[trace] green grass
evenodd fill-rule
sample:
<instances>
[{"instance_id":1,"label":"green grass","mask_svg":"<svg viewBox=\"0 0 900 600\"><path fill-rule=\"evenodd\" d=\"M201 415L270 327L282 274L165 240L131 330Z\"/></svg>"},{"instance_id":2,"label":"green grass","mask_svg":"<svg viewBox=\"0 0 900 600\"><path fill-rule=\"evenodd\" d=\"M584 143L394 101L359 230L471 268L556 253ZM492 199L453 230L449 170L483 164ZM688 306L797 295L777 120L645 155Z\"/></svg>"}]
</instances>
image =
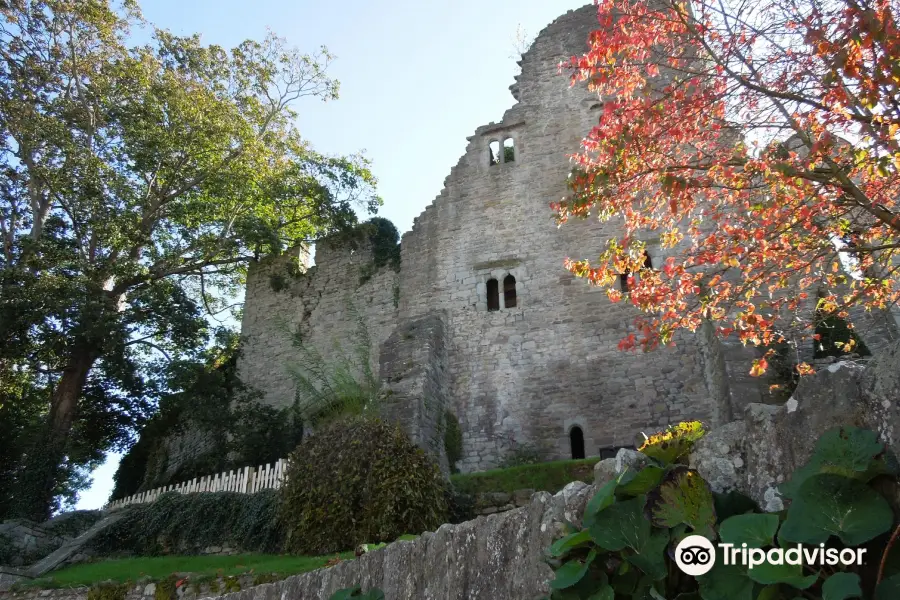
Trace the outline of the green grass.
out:
<instances>
[{"instance_id":1,"label":"green grass","mask_svg":"<svg viewBox=\"0 0 900 600\"><path fill-rule=\"evenodd\" d=\"M520 489L532 489L536 491L546 491L554 493L562 489L566 484L578 480L591 484L593 480L593 467L600 459L595 457L578 460L567 460L520 466L475 473L451 475L451 480L458 491L472 494L488 492L502 492L511 493Z\"/></svg>"},{"instance_id":2,"label":"green grass","mask_svg":"<svg viewBox=\"0 0 900 600\"><path fill-rule=\"evenodd\" d=\"M345 552L340 554L314 557L258 554L247 554L231 556L175 556L145 557L103 560L99 562L79 564L53 572L44 577L27 583L27 587L51 588L85 586L104 581L129 582L141 580L161 580L175 573L190 573L193 577L241 575L246 573L263 574L275 573L286 576L314 570L325 566L326 562L336 556L346 559L353 558L354 552Z\"/></svg>"}]
</instances>

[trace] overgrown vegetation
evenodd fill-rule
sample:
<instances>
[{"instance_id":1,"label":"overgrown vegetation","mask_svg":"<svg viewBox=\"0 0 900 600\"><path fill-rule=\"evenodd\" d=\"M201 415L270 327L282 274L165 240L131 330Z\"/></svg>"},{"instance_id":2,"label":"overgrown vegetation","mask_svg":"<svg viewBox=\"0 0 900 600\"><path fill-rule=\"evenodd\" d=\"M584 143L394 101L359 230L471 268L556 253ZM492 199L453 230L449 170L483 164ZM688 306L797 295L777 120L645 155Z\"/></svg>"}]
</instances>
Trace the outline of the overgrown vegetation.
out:
<instances>
[{"instance_id":1,"label":"overgrown vegetation","mask_svg":"<svg viewBox=\"0 0 900 600\"><path fill-rule=\"evenodd\" d=\"M297 393L295 409L297 418L314 426L321 426L336 418L365 415L376 415L380 403L382 388L380 380L372 367L371 352L371 339L365 319L349 299L346 304L347 319L355 325L350 347L346 348L335 338L330 357L326 356L312 344L303 339L303 331L295 331L292 335L293 344L296 351L295 362L287 366L296 385Z\"/></svg>"},{"instance_id":2,"label":"overgrown vegetation","mask_svg":"<svg viewBox=\"0 0 900 600\"><path fill-rule=\"evenodd\" d=\"M489 492L503 492L510 493L522 489L533 489L537 491L557 492L572 481L583 481L589 483L593 481L593 467L600 459L595 457L585 459L548 462L466 474L455 474L451 476L451 482L458 492L469 494Z\"/></svg>"},{"instance_id":3,"label":"overgrown vegetation","mask_svg":"<svg viewBox=\"0 0 900 600\"><path fill-rule=\"evenodd\" d=\"M325 426L303 441L290 457L279 513L285 529L287 550L295 553L316 554L352 548L362 543L390 541L405 533L419 533L436 528L447 520L447 505L444 481L437 465L412 443L399 427L376 419L350 417Z\"/></svg>"},{"instance_id":4,"label":"overgrown vegetation","mask_svg":"<svg viewBox=\"0 0 900 600\"><path fill-rule=\"evenodd\" d=\"M186 555L197 554L209 546L228 547L241 551L269 553L283 551L284 531L278 519L278 496L275 490L264 490L251 495L228 492L184 494L174 493L164 494L152 503L130 507L126 516L97 535L89 544L98 555L105 556L129 555L150 556L181 554Z\"/></svg>"},{"instance_id":5,"label":"overgrown vegetation","mask_svg":"<svg viewBox=\"0 0 900 600\"><path fill-rule=\"evenodd\" d=\"M303 422L296 407L279 409L259 403L258 395L245 387L237 377L238 335L229 333L219 337L219 344L206 352L200 361L177 361L168 367L169 386L176 391L162 396L158 411L141 431L139 440L123 457L116 473L112 499L122 498L138 492L249 465L269 464L286 456L302 440ZM169 464L167 444L179 435L187 435L202 441L204 450L175 466Z\"/></svg>"},{"instance_id":6,"label":"overgrown vegetation","mask_svg":"<svg viewBox=\"0 0 900 600\"><path fill-rule=\"evenodd\" d=\"M387 266L398 272L400 266L401 259L400 248L400 234L397 228L390 220L380 217L373 217L359 226L360 231L367 236L372 248L374 263L376 269Z\"/></svg>"},{"instance_id":7,"label":"overgrown vegetation","mask_svg":"<svg viewBox=\"0 0 900 600\"><path fill-rule=\"evenodd\" d=\"M852 427L836 427L821 436L809 462L778 488L792 503L782 514L761 513L750 499L735 493L725 495L712 492L700 475L683 464L695 440L704 434L700 423L687 423L650 438L641 449L652 461L639 471L629 470L600 488L590 500L584 512L583 527L570 526L568 534L555 542L548 551L557 574L551 585L553 599L621 599L785 600L794 598L836 600L865 597L886 600L900 597L900 563L886 538L896 519L889 503L872 485L875 478L886 475L896 480L898 461L873 432ZM794 564L769 558L751 568L718 560L708 573L695 577L684 574L673 562L677 544L691 534L737 547L779 552L798 545L814 550L864 547L872 558L862 566Z\"/></svg>"}]
</instances>

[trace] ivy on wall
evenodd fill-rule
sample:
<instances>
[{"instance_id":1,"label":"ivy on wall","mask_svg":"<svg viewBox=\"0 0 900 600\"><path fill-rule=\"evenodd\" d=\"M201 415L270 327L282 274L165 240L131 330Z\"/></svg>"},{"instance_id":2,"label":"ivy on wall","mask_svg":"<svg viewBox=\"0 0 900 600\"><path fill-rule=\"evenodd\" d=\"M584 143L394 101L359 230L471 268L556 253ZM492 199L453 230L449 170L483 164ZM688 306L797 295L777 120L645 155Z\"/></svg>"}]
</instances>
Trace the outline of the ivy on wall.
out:
<instances>
[{"instance_id":1,"label":"ivy on wall","mask_svg":"<svg viewBox=\"0 0 900 600\"><path fill-rule=\"evenodd\" d=\"M123 457L115 477L115 485L111 499L121 498L143 491L190 479L244 466L271 463L287 455L302 440L303 424L295 407L279 410L258 402L258 395L243 386L236 375L238 353L236 335L230 346L220 349L204 364L188 364L175 367L174 379L182 390L162 398L158 411L142 430L138 441ZM181 435L197 439L205 450L187 458L179 457L177 466L171 465L167 447L174 437Z\"/></svg>"}]
</instances>

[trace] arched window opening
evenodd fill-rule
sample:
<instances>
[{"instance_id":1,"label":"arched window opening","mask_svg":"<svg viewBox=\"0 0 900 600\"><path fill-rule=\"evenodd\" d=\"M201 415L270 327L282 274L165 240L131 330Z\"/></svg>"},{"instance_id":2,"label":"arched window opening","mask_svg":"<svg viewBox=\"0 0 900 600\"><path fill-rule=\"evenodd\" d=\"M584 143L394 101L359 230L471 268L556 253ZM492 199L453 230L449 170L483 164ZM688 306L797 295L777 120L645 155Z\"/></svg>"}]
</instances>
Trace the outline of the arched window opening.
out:
<instances>
[{"instance_id":1,"label":"arched window opening","mask_svg":"<svg viewBox=\"0 0 900 600\"><path fill-rule=\"evenodd\" d=\"M585 458L584 438L582 429L578 426L571 427L569 434L572 459L581 459Z\"/></svg>"},{"instance_id":2,"label":"arched window opening","mask_svg":"<svg viewBox=\"0 0 900 600\"><path fill-rule=\"evenodd\" d=\"M500 163L500 143L497 141L492 141L489 145L489 165L492 166Z\"/></svg>"},{"instance_id":3,"label":"arched window opening","mask_svg":"<svg viewBox=\"0 0 900 600\"><path fill-rule=\"evenodd\" d=\"M626 271L619 275L619 282L621 291L625 293L629 292L629 279L631 276L631 271L626 268Z\"/></svg>"},{"instance_id":4,"label":"arched window opening","mask_svg":"<svg viewBox=\"0 0 900 600\"><path fill-rule=\"evenodd\" d=\"M503 161L506 163L513 162L515 159L514 141L513 138L506 138L503 143Z\"/></svg>"},{"instance_id":5,"label":"arched window opening","mask_svg":"<svg viewBox=\"0 0 900 600\"><path fill-rule=\"evenodd\" d=\"M516 307L517 298L516 297L516 281L514 276L510 274L505 277L504 282L504 304L505 308L512 308Z\"/></svg>"},{"instance_id":6,"label":"arched window opening","mask_svg":"<svg viewBox=\"0 0 900 600\"><path fill-rule=\"evenodd\" d=\"M651 258L649 254L645 251L644 252L644 258L643 267L647 269L653 269L653 263Z\"/></svg>"},{"instance_id":7,"label":"arched window opening","mask_svg":"<svg viewBox=\"0 0 900 600\"><path fill-rule=\"evenodd\" d=\"M489 279L486 286L487 290L487 301L488 311L495 311L500 309L499 301L499 285L497 279Z\"/></svg>"}]
</instances>

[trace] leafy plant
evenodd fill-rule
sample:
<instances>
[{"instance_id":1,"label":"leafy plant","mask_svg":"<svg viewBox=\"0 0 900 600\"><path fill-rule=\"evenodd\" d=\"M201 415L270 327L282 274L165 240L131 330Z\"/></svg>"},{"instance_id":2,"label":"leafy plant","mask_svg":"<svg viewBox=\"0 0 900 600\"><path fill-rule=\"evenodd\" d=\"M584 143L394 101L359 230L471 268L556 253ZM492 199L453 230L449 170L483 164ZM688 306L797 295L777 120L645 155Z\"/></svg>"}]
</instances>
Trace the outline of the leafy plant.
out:
<instances>
[{"instance_id":1,"label":"leafy plant","mask_svg":"<svg viewBox=\"0 0 900 600\"><path fill-rule=\"evenodd\" d=\"M666 430L649 436L638 449L642 453L665 464L675 463L689 454L695 442L701 438L706 433L703 424L697 420L689 422L683 422L673 426L669 426Z\"/></svg>"},{"instance_id":2,"label":"leafy plant","mask_svg":"<svg viewBox=\"0 0 900 600\"><path fill-rule=\"evenodd\" d=\"M287 367L296 384L297 394L295 411L299 419L314 425L320 425L337 418L349 415L376 414L381 397L382 389L380 380L372 367L371 352L371 340L365 318L348 299L346 309L356 326L352 348L346 349L336 339L331 357L326 357L312 344L306 343L300 330L292 334L294 346L297 350L296 362Z\"/></svg>"},{"instance_id":3,"label":"leafy plant","mask_svg":"<svg viewBox=\"0 0 900 600\"><path fill-rule=\"evenodd\" d=\"M761 514L750 499L736 493L715 494L697 472L677 462L704 431L695 423L685 423L649 438L643 449L649 451L650 463L639 471L627 471L600 488L586 505L582 527L569 526L568 534L553 543L547 553L557 575L550 585L553 599L631 600L787 600L800 599L845 600L851 598L890 599L900 597L900 566L889 553L900 529L885 543L896 517L886 499L870 485L874 477L898 475L897 460L872 431L840 426L822 435L809 462L781 489L793 502L783 514ZM711 571L696 578L685 574L675 565L674 548L689 535L701 535L737 549L753 549L764 553L761 565L725 564L721 552ZM792 564L764 558L799 546L801 558L813 551L867 551L881 561L862 565L826 564Z\"/></svg>"},{"instance_id":4,"label":"leafy plant","mask_svg":"<svg viewBox=\"0 0 900 600\"><path fill-rule=\"evenodd\" d=\"M447 505L444 480L437 465L419 448L413 444L398 426L375 419L357 417L331 423L303 441L290 456L284 485L281 489L280 515L287 537L287 548L290 552L319 554L354 548L360 544L391 541L403 534L432 530L447 521Z\"/></svg>"}]
</instances>

